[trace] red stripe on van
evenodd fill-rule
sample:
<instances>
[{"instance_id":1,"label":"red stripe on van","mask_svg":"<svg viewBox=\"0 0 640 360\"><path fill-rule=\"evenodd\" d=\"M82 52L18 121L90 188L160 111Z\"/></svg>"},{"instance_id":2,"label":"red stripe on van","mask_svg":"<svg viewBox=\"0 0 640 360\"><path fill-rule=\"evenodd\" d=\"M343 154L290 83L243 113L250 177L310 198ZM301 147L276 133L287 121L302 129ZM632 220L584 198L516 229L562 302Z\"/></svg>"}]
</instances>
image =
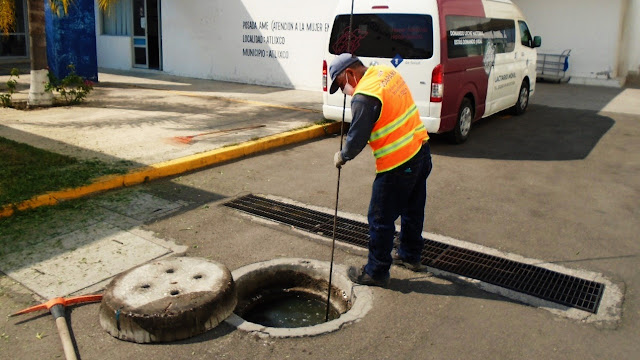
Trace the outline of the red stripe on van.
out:
<instances>
[{"instance_id":1,"label":"red stripe on van","mask_svg":"<svg viewBox=\"0 0 640 360\"><path fill-rule=\"evenodd\" d=\"M442 46L441 61L443 64L448 57L448 54L446 45L447 43L447 34L445 17L448 15L455 15L470 16L485 17L485 13L483 4L481 0L437 0L439 10L440 34L441 44L446 44Z\"/></svg>"},{"instance_id":2,"label":"red stripe on van","mask_svg":"<svg viewBox=\"0 0 640 360\"><path fill-rule=\"evenodd\" d=\"M437 0L439 11L440 9L441 18L443 18L444 14L452 14L468 16L477 16L484 17L485 13L483 4L481 0Z\"/></svg>"},{"instance_id":3,"label":"red stripe on van","mask_svg":"<svg viewBox=\"0 0 640 360\"><path fill-rule=\"evenodd\" d=\"M442 102L440 132L452 130L457 120L458 111L463 98L467 94L472 94L475 105L474 119L478 119L484 114L488 83L488 77L484 70L483 60L481 56L465 58L448 59L446 19L446 15L453 15L486 17L482 0L437 0L439 11L441 54L441 61L444 71L444 92Z\"/></svg>"}]
</instances>

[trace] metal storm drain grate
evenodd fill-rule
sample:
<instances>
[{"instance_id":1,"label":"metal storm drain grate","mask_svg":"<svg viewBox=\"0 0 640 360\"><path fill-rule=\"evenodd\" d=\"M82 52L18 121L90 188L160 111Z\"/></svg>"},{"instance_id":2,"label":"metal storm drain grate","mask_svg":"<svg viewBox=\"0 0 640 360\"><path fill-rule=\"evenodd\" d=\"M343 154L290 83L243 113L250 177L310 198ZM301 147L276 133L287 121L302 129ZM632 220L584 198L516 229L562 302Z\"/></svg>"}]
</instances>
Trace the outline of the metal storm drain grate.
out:
<instances>
[{"instance_id":1,"label":"metal storm drain grate","mask_svg":"<svg viewBox=\"0 0 640 360\"><path fill-rule=\"evenodd\" d=\"M426 239L422 255L422 263L431 267L481 281L553 302L593 313L597 312L605 288L604 284L560 273L536 266L522 263L431 240ZM332 238L334 215L249 194L226 203L224 205L244 212L295 227L299 229ZM369 236L368 224L338 217L336 231L336 240L365 248L368 248Z\"/></svg>"}]
</instances>

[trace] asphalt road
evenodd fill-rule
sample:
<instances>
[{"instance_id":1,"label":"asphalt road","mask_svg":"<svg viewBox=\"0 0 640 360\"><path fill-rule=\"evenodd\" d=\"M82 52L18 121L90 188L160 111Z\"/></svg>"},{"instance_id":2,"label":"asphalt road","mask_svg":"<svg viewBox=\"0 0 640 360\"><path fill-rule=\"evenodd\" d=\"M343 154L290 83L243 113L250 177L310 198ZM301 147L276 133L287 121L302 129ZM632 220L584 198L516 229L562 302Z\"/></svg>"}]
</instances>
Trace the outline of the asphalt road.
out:
<instances>
[{"instance_id":1,"label":"asphalt road","mask_svg":"<svg viewBox=\"0 0 640 360\"><path fill-rule=\"evenodd\" d=\"M617 324L587 324L480 290L468 283L435 277L426 277L393 267L390 289L374 288L373 308L362 321L331 334L301 339L263 339L244 333L224 324L200 336L171 344L139 345L116 340L102 330L98 322L98 305L85 305L68 310L72 330L82 359L125 359L136 358L173 359L285 359L372 359L635 359L640 351L640 276L638 272L640 220L640 116L575 107L548 106L534 103L523 117L499 115L476 123L468 143L454 147L437 135L431 139L434 169L429 179L425 230L508 252L573 268L601 273L624 289L623 316ZM119 192L125 198L139 191L184 204L179 211L143 225L157 237L188 246L187 255L216 259L232 270L251 263L281 257L305 257L328 261L331 249L326 243L313 240L284 226L273 226L252 220L221 205L224 201L248 193L277 195L310 205L334 208L337 172L332 163L333 153L340 147L337 137L296 145ZM5 277L1 278L0 315L5 319L0 327L0 358L62 358L62 350L51 316L4 318L8 314L34 303L29 291ZM373 175L373 158L368 150L342 168L339 209L344 212L366 215ZM361 265L366 259L358 252L337 248L336 262L347 265ZM80 208L64 210L71 218Z\"/></svg>"}]
</instances>

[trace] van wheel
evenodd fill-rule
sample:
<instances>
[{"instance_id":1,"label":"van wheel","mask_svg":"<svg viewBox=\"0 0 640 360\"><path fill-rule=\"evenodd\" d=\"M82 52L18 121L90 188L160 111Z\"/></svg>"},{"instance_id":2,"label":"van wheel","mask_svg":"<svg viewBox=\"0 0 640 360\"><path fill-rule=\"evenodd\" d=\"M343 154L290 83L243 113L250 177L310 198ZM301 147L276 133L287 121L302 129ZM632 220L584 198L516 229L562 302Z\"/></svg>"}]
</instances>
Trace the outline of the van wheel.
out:
<instances>
[{"instance_id":1,"label":"van wheel","mask_svg":"<svg viewBox=\"0 0 640 360\"><path fill-rule=\"evenodd\" d=\"M463 143L468 139L471 127L472 122L474 117L474 113L473 106L469 98L465 97L462 102L459 110L456 124L454 128L450 133L450 137L452 141L457 144Z\"/></svg>"},{"instance_id":2,"label":"van wheel","mask_svg":"<svg viewBox=\"0 0 640 360\"><path fill-rule=\"evenodd\" d=\"M513 112L515 115L519 115L523 114L526 110L529 102L529 87L528 82L524 81L521 86L519 93L518 100L517 102L513 108Z\"/></svg>"}]
</instances>

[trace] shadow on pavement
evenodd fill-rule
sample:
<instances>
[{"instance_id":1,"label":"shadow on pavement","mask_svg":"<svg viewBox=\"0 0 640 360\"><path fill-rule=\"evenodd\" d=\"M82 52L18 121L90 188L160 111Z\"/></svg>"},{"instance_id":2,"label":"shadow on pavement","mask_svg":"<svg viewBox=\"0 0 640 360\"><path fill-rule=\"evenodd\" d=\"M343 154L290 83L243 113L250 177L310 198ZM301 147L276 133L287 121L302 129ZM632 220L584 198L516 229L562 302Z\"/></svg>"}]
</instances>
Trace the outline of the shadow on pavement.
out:
<instances>
[{"instance_id":1,"label":"shadow on pavement","mask_svg":"<svg viewBox=\"0 0 640 360\"><path fill-rule=\"evenodd\" d=\"M321 113L322 97L316 92L264 86L245 84L203 79L195 79L165 75L157 75L159 80L155 81L156 77L150 77L145 74L130 73L127 77L110 81L101 81L95 87L96 92L108 93L110 99L117 100L118 95L113 94L121 90L124 103L129 102L130 96L125 95L133 91L156 91L159 98L174 98L178 96L184 96L202 101L206 100L213 101L224 99L228 101L255 101L270 104L276 107L280 104L290 106L294 108L310 110ZM111 105L109 107L127 108L127 106ZM111 73L107 73L111 79L117 75ZM164 105L159 100L157 105Z\"/></svg>"},{"instance_id":2,"label":"shadow on pavement","mask_svg":"<svg viewBox=\"0 0 640 360\"><path fill-rule=\"evenodd\" d=\"M450 145L445 136L436 134L430 142L433 153L438 155L467 158L481 158L501 160L526 160L549 161L577 160L586 158L595 147L603 136L613 127L615 121L608 117L600 115L593 111L549 107L538 105L532 105L526 113L520 116L514 116L499 114L478 121L473 124L469 139L466 143L459 145Z\"/></svg>"},{"instance_id":3,"label":"shadow on pavement","mask_svg":"<svg viewBox=\"0 0 640 360\"><path fill-rule=\"evenodd\" d=\"M535 95L530 98L530 105L539 105L560 108L567 108L596 111L600 111L608 105L614 99L624 92L624 88L583 85L565 84L567 83L557 84L538 82L536 85Z\"/></svg>"},{"instance_id":4,"label":"shadow on pavement","mask_svg":"<svg viewBox=\"0 0 640 360\"><path fill-rule=\"evenodd\" d=\"M149 344L155 346L165 346L178 345L199 343L203 343L223 337L232 333L237 329L223 321L220 324L204 333L187 339L181 340L166 344Z\"/></svg>"},{"instance_id":5,"label":"shadow on pavement","mask_svg":"<svg viewBox=\"0 0 640 360\"><path fill-rule=\"evenodd\" d=\"M105 108L136 111L136 115L120 118L106 117L88 122L83 119L61 121L57 123L45 123L34 120L22 121L21 124L32 125L42 128L56 128L65 129L69 128L97 130L101 129L130 128L141 128L148 126L168 127L167 123L174 122L179 118L182 122L174 126L175 130L183 130L187 128L193 131L209 131L224 128L238 127L261 124L268 120L276 121L282 119L295 118L298 112L294 111L267 109L243 109L239 112L234 104L224 101L214 100L207 106L188 104L150 104L150 102L140 103L129 97L124 97L120 99L110 97L109 102L102 100L98 103L89 103L75 106L79 109L90 112L95 108L101 109ZM288 112L286 117L282 116L283 111ZM7 128L7 131L13 131Z\"/></svg>"},{"instance_id":6,"label":"shadow on pavement","mask_svg":"<svg viewBox=\"0 0 640 360\"><path fill-rule=\"evenodd\" d=\"M77 147L73 145L25 131L16 129L0 124L0 136L17 142L22 143L41 149L64 155L71 156L78 158L93 159L99 159L106 162L120 162L126 159L114 157L91 149ZM143 164L129 161L131 168L136 168L146 166ZM61 189L52 189L49 191L59 190Z\"/></svg>"},{"instance_id":7,"label":"shadow on pavement","mask_svg":"<svg viewBox=\"0 0 640 360\"><path fill-rule=\"evenodd\" d=\"M443 283L440 277L436 278L431 276L416 274L415 277L404 279L391 278L388 289L400 292L404 294L415 293L428 295L445 296L454 296L474 298L489 300L508 302L518 304L522 303L484 291L473 286L459 281ZM433 279L437 279L437 282L431 281Z\"/></svg>"},{"instance_id":8,"label":"shadow on pavement","mask_svg":"<svg viewBox=\"0 0 640 360\"><path fill-rule=\"evenodd\" d=\"M257 86L249 84L230 82L217 80L169 75L162 72L152 72L146 71L143 73L135 70L131 71L110 69L100 69L99 73L106 75L102 77L108 79L99 81L99 86L103 87L128 89L133 87L147 89L155 89L196 92L233 92L255 94L269 94L287 91L292 89L270 86ZM131 83L128 77L137 78L136 83Z\"/></svg>"},{"instance_id":9,"label":"shadow on pavement","mask_svg":"<svg viewBox=\"0 0 640 360\"><path fill-rule=\"evenodd\" d=\"M400 292L404 294L414 293L426 295L464 297L503 302L526 306L530 306L528 304L488 292L468 283L463 282L455 279L448 283L442 283L430 281L432 277L428 275L421 276L416 273L416 277L404 279L397 279L391 278L388 289ZM545 306L565 311L568 307L548 301ZM447 276L443 277L437 277L438 281Z\"/></svg>"}]
</instances>

